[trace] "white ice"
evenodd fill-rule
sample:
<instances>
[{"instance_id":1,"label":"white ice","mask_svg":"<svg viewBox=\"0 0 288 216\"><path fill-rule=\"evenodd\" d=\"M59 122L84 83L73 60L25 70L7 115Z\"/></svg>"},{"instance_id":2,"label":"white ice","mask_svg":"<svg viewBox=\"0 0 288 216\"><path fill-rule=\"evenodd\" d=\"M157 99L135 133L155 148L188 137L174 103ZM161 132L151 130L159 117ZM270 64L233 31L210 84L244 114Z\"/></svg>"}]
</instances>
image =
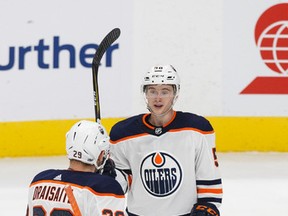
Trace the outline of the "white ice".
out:
<instances>
[{"instance_id":1,"label":"white ice","mask_svg":"<svg viewBox=\"0 0 288 216\"><path fill-rule=\"evenodd\" d=\"M218 157L223 179L223 188L224 190L223 203L220 209L222 216L260 216L283 215L287 215L288 189L288 153L218 153ZM58 156L56 157L11 158L6 158L0 159L0 214L4 216L14 216L25 215L26 208L28 187L31 180L37 173L45 169L54 168L67 168L68 162L65 156Z\"/></svg>"}]
</instances>

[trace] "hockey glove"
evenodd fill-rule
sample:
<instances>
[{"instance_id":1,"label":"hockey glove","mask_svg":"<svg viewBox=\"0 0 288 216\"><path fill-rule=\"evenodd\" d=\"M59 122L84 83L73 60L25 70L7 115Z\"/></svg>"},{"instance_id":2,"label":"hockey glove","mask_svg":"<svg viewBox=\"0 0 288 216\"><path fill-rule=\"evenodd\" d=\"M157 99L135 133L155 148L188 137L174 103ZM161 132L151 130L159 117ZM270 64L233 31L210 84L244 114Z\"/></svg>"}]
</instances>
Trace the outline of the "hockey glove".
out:
<instances>
[{"instance_id":1,"label":"hockey glove","mask_svg":"<svg viewBox=\"0 0 288 216\"><path fill-rule=\"evenodd\" d=\"M196 203L193 207L190 216L220 216L220 213L218 209L214 204L210 203Z\"/></svg>"},{"instance_id":2,"label":"hockey glove","mask_svg":"<svg viewBox=\"0 0 288 216\"><path fill-rule=\"evenodd\" d=\"M104 166L102 171L102 175L106 175L114 178L114 180L117 175L115 169L115 164L113 160L109 158L108 158Z\"/></svg>"}]
</instances>

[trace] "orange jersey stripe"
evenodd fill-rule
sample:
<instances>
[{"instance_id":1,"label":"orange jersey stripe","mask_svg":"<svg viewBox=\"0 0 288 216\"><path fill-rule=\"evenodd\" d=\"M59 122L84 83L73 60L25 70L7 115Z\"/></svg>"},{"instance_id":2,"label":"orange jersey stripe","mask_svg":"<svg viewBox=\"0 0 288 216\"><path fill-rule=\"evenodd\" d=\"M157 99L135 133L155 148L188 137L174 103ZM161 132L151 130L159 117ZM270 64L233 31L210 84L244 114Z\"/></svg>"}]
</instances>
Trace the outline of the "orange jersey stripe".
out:
<instances>
[{"instance_id":1,"label":"orange jersey stripe","mask_svg":"<svg viewBox=\"0 0 288 216\"><path fill-rule=\"evenodd\" d=\"M172 132L185 131L190 130L198 132L202 134L213 134L214 133L213 129L212 131L205 131L195 128L188 128L190 127L186 128L173 129L169 130Z\"/></svg>"},{"instance_id":2,"label":"orange jersey stripe","mask_svg":"<svg viewBox=\"0 0 288 216\"><path fill-rule=\"evenodd\" d=\"M148 114L143 115L142 120L143 124L147 126L149 128L153 130L154 128L155 130L155 127L148 124L145 120L148 115L150 115L150 113L146 113ZM164 125L162 126L165 127L167 126L175 119L176 115L176 111L173 111L173 115L169 122L168 122Z\"/></svg>"},{"instance_id":3,"label":"orange jersey stripe","mask_svg":"<svg viewBox=\"0 0 288 216\"><path fill-rule=\"evenodd\" d=\"M66 185L65 188L64 188L67 195L70 203L72 207L73 211L75 215L76 216L82 216L80 209L74 195L73 196L73 192L72 189L70 185Z\"/></svg>"},{"instance_id":4,"label":"orange jersey stripe","mask_svg":"<svg viewBox=\"0 0 288 216\"><path fill-rule=\"evenodd\" d=\"M131 187L132 183L132 179L133 179L132 175L128 175L128 181L129 189Z\"/></svg>"},{"instance_id":5,"label":"orange jersey stripe","mask_svg":"<svg viewBox=\"0 0 288 216\"><path fill-rule=\"evenodd\" d=\"M197 193L207 193L222 194L223 192L223 190L221 189L217 189L213 188L209 189L211 188L198 188L197 191Z\"/></svg>"},{"instance_id":6,"label":"orange jersey stripe","mask_svg":"<svg viewBox=\"0 0 288 216\"><path fill-rule=\"evenodd\" d=\"M150 134L147 133L141 133L143 134L139 134L126 137L123 138L115 141L110 140L110 143L113 144L117 144L117 143L122 141L131 139L143 136L148 135Z\"/></svg>"},{"instance_id":7,"label":"orange jersey stripe","mask_svg":"<svg viewBox=\"0 0 288 216\"><path fill-rule=\"evenodd\" d=\"M144 116L143 114L142 120L143 124L147 127L153 130L154 128L154 127L148 124L145 120L145 118L150 114L145 114Z\"/></svg>"}]
</instances>

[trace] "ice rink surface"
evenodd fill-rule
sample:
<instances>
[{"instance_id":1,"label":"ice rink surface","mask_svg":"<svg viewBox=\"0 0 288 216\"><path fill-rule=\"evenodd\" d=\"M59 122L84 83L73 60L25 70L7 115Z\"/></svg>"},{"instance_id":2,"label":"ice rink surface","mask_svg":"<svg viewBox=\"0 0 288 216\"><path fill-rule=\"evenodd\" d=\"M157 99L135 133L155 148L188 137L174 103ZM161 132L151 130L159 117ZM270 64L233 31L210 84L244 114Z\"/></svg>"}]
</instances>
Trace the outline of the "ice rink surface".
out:
<instances>
[{"instance_id":1,"label":"ice rink surface","mask_svg":"<svg viewBox=\"0 0 288 216\"><path fill-rule=\"evenodd\" d=\"M219 162L223 179L223 188L224 190L223 203L220 209L222 216L260 216L283 215L287 215L288 189L288 153L218 153ZM65 156L58 156L56 157L15 158L4 158L0 159L0 203L1 215L6 216L16 216L25 215L28 189L29 184L35 174L45 169L54 168L67 168L68 162Z\"/></svg>"}]
</instances>

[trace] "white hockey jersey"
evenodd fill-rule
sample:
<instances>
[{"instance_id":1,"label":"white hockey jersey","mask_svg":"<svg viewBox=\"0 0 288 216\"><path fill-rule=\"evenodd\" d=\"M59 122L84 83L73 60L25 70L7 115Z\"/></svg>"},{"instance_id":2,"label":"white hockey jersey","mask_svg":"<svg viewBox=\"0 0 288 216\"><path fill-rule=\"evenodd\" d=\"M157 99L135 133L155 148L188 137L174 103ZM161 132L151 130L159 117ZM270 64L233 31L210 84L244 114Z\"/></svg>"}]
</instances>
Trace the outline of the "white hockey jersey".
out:
<instances>
[{"instance_id":1,"label":"white hockey jersey","mask_svg":"<svg viewBox=\"0 0 288 216\"><path fill-rule=\"evenodd\" d=\"M67 184L71 185L76 200L79 206L82 216L92 216L112 215L123 216L125 209L125 196L121 187L117 181L109 176L105 176L95 173L71 171L69 170L54 170L50 169L42 172L35 176L29 188L27 216L37 215L40 216L55 216L60 215L71 216L75 215L70 204L64 188Z\"/></svg>"},{"instance_id":2,"label":"white hockey jersey","mask_svg":"<svg viewBox=\"0 0 288 216\"><path fill-rule=\"evenodd\" d=\"M148 123L149 114L143 114L129 118L114 125L110 131L111 157L115 163L117 168L121 169L132 176L132 183L128 192L127 207L129 215L154 216L164 215L169 216L189 215L193 206L196 202L209 202L215 204L218 208L222 201L222 181L220 175L216 154L215 141L215 134L210 122L203 117L194 114L181 112L174 112L173 118L168 124L161 127L155 127Z\"/></svg>"}]
</instances>

